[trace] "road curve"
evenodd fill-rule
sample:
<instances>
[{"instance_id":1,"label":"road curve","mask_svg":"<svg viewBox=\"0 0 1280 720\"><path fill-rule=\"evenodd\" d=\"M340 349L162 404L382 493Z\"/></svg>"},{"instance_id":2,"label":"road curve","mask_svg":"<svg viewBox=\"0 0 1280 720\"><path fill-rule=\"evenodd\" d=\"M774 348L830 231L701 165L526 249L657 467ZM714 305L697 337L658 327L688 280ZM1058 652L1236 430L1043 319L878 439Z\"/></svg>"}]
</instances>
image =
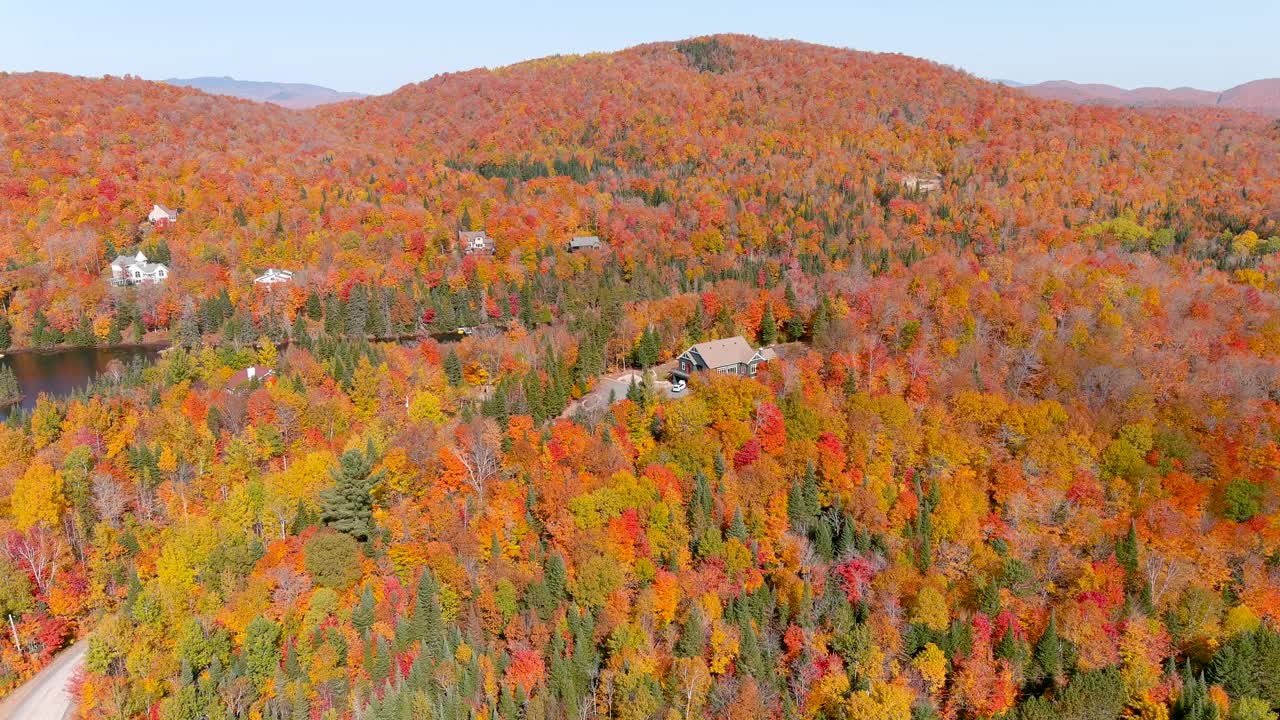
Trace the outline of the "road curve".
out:
<instances>
[{"instance_id":1,"label":"road curve","mask_svg":"<svg viewBox=\"0 0 1280 720\"><path fill-rule=\"evenodd\" d=\"M83 663L88 644L87 638L61 652L50 665L15 690L0 703L0 720L66 720L72 716L73 701L68 689L69 681Z\"/></svg>"}]
</instances>

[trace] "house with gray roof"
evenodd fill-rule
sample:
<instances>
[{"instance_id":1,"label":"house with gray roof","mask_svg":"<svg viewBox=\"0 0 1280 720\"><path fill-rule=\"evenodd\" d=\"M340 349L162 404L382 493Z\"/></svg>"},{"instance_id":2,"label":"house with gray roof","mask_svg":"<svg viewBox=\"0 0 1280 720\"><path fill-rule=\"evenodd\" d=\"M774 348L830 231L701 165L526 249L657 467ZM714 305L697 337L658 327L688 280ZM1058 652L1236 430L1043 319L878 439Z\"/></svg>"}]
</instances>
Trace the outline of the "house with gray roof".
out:
<instances>
[{"instance_id":1,"label":"house with gray roof","mask_svg":"<svg viewBox=\"0 0 1280 720\"><path fill-rule=\"evenodd\" d=\"M114 259L110 265L112 285L160 284L168 278L169 268L164 263L150 263L143 252L140 251L133 255L121 255Z\"/></svg>"},{"instance_id":2,"label":"house with gray roof","mask_svg":"<svg viewBox=\"0 0 1280 720\"><path fill-rule=\"evenodd\" d=\"M569 252L576 252L588 250L597 250L602 249L603 245L598 236L578 236L574 237L570 240L568 248Z\"/></svg>"},{"instance_id":3,"label":"house with gray roof","mask_svg":"<svg viewBox=\"0 0 1280 720\"><path fill-rule=\"evenodd\" d=\"M776 359L776 353L770 348L753 348L742 335L694 344L677 358L677 364L672 374L679 379L687 379L694 373L708 370L747 377L754 377L758 367L761 363Z\"/></svg>"}]
</instances>

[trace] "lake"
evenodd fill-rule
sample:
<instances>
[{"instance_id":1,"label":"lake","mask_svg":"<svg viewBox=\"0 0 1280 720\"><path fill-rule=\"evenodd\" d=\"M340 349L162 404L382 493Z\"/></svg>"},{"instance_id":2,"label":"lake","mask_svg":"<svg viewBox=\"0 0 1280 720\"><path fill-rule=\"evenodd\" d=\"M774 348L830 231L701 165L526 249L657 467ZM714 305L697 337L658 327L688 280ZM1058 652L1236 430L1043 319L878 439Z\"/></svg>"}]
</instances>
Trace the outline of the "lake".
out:
<instances>
[{"instance_id":1,"label":"lake","mask_svg":"<svg viewBox=\"0 0 1280 720\"><path fill-rule=\"evenodd\" d=\"M13 370L23 397L18 405L27 410L34 408L38 395L44 393L52 397L64 397L87 386L90 381L104 373L112 360L118 360L127 366L135 357L149 363L157 359L162 346L127 346L105 348L65 348L45 352L24 350L8 353L0 362ZM0 413L7 415L9 408L4 408Z\"/></svg>"},{"instance_id":2,"label":"lake","mask_svg":"<svg viewBox=\"0 0 1280 720\"><path fill-rule=\"evenodd\" d=\"M149 364L157 359L164 346L132 346L81 348L62 348L48 351L21 350L8 353L0 360L0 364L7 365L14 371L22 397L18 404L0 409L0 419L7 416L12 407L20 407L28 411L34 408L38 396L41 392L60 399L86 387L90 381L104 373L112 360L119 360L127 366L136 356ZM457 332L434 333L428 336L440 343L454 343L467 336ZM415 343L424 338L402 338L401 343Z\"/></svg>"}]
</instances>

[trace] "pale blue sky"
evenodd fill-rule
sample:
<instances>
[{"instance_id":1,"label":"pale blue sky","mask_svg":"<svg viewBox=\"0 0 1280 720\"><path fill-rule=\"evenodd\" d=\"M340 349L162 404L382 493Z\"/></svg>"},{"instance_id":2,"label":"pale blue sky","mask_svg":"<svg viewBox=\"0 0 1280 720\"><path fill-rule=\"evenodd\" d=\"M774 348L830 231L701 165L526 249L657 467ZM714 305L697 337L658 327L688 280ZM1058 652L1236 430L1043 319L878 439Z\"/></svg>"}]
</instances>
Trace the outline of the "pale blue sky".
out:
<instances>
[{"instance_id":1,"label":"pale blue sky","mask_svg":"<svg viewBox=\"0 0 1280 720\"><path fill-rule=\"evenodd\" d=\"M1256 78L1280 76L1280 56L1272 42L1280 21L1280 0L969 0L883 0L739 2L570 0L565 2L354 0L217 0L0 0L0 71L49 70L83 75L132 74L151 79L228 74L240 79L309 82L340 89L379 93L444 72L499 65L550 54L613 50L641 43L719 32L738 32L867 50L901 52L960 67L983 77L1033 82L1058 78L1121 85L1186 85L1218 91Z\"/></svg>"}]
</instances>

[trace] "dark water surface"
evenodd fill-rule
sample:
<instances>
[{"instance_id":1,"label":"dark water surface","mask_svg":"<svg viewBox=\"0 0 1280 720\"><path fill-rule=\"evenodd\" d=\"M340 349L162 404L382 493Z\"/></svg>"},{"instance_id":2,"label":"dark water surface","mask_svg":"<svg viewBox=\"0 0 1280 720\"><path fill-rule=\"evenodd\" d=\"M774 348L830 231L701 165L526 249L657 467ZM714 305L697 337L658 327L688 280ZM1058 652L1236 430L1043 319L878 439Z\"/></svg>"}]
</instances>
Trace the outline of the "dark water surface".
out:
<instances>
[{"instance_id":1,"label":"dark water surface","mask_svg":"<svg viewBox=\"0 0 1280 720\"><path fill-rule=\"evenodd\" d=\"M0 362L14 371L22 397L19 406L26 410L34 408L38 395L44 392L52 397L64 397L87 386L92 380L105 372L112 360L118 360L127 367L137 357L148 363L153 362L163 348L159 346L126 346L105 348L69 348L50 351L15 351L6 354ZM7 415L9 407L0 411Z\"/></svg>"},{"instance_id":2,"label":"dark water surface","mask_svg":"<svg viewBox=\"0 0 1280 720\"><path fill-rule=\"evenodd\" d=\"M149 364L157 360L163 345L89 348L62 348L49 351L20 350L7 353L0 361L14 371L22 397L18 404L0 409L0 418L6 417L13 408L33 409L40 394L45 393L52 397L62 398L84 388L95 378L105 373L113 360L118 360L127 367L136 357ZM460 333L447 332L430 334L431 338L441 343L454 343L466 336ZM416 343L423 338L402 338L399 342L406 344Z\"/></svg>"}]
</instances>

